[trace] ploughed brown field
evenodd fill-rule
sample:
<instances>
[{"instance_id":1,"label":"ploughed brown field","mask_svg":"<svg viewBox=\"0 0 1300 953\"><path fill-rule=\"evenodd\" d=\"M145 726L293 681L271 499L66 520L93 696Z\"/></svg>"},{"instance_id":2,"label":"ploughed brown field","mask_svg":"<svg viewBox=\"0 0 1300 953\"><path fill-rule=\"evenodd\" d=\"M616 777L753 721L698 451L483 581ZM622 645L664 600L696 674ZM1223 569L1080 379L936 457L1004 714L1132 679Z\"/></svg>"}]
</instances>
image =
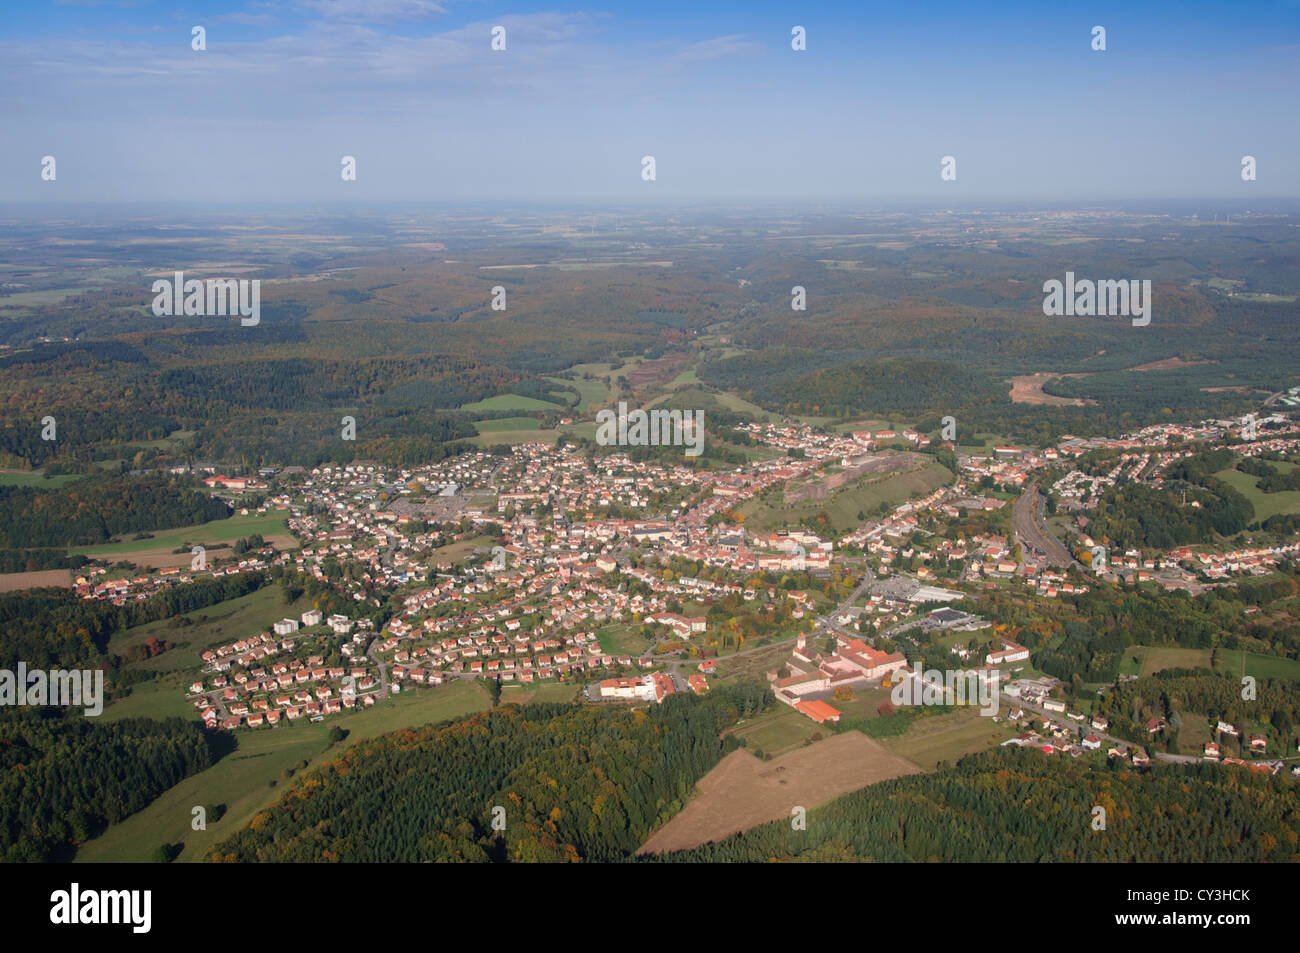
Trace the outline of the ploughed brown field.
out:
<instances>
[{"instance_id":1,"label":"ploughed brown field","mask_svg":"<svg viewBox=\"0 0 1300 953\"><path fill-rule=\"evenodd\" d=\"M863 787L898 776L922 773L920 768L857 731L848 731L768 761L761 761L743 748L732 752L696 784L700 793L671 821L653 833L637 853L642 854L661 853L692 848L774 820L790 820L793 806L807 809Z\"/></svg>"},{"instance_id":2,"label":"ploughed brown field","mask_svg":"<svg viewBox=\"0 0 1300 953\"><path fill-rule=\"evenodd\" d=\"M0 592L8 592L31 588L57 586L71 589L72 584L70 571L66 569L56 569L16 573L0 574Z\"/></svg>"}]
</instances>

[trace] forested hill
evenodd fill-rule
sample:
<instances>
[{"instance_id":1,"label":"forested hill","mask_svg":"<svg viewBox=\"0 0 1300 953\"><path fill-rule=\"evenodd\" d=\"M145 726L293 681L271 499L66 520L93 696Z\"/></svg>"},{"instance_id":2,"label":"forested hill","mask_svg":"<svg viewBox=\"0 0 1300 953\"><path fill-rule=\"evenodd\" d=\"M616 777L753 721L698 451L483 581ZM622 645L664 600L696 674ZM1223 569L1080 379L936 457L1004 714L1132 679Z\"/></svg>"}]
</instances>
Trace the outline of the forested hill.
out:
<instances>
[{"instance_id":1,"label":"forested hill","mask_svg":"<svg viewBox=\"0 0 1300 953\"><path fill-rule=\"evenodd\" d=\"M66 488L0 486L0 550L102 543L119 534L193 525L231 516L231 510L225 503L198 489L183 488L161 475L133 477L104 474L85 478Z\"/></svg>"},{"instance_id":2,"label":"forested hill","mask_svg":"<svg viewBox=\"0 0 1300 953\"><path fill-rule=\"evenodd\" d=\"M448 724L399 731L359 745L294 784L274 807L255 816L249 826L213 849L208 859L223 861L607 861L631 856L653 827L678 813L696 783L736 741L719 737L724 729L770 704L770 691L755 682L716 688L706 696L674 695L648 711L560 705L508 706ZM504 829L493 829L494 808L504 808Z\"/></svg>"},{"instance_id":3,"label":"forested hill","mask_svg":"<svg viewBox=\"0 0 1300 953\"><path fill-rule=\"evenodd\" d=\"M79 708L0 706L0 862L67 860L84 841L147 805L182 779L210 767L227 747L229 736L207 733L198 720L129 718L114 720L86 717ZM106 702L124 693L140 671L121 668L124 659L110 651L110 639L129 627L176 616L254 592L267 582L262 574L246 573L201 581L119 606L109 602L83 600L67 589L48 588L0 594L0 669L15 671L21 661L31 670L56 668L103 669Z\"/></svg>"},{"instance_id":4,"label":"forested hill","mask_svg":"<svg viewBox=\"0 0 1300 953\"><path fill-rule=\"evenodd\" d=\"M775 860L917 862L1292 862L1300 860L1300 815L1290 779L1256 775L1245 769L1203 764L1187 767L1159 766L1144 774L1129 767L1100 768L1036 750L1002 748L965 758L955 766L932 774L893 779L842 797L808 814L806 831L794 830L788 821L774 822L712 844L659 857L666 861L755 862ZM1093 830L1093 807L1105 807L1105 830Z\"/></svg>"},{"instance_id":5,"label":"forested hill","mask_svg":"<svg viewBox=\"0 0 1300 953\"><path fill-rule=\"evenodd\" d=\"M6 713L0 720L0 862L44 862L69 859L78 844L138 810L189 775L204 770L215 761L217 740L199 722L172 718L162 720L128 719L106 722L84 717L80 711L55 712L51 709L20 708Z\"/></svg>"}]
</instances>

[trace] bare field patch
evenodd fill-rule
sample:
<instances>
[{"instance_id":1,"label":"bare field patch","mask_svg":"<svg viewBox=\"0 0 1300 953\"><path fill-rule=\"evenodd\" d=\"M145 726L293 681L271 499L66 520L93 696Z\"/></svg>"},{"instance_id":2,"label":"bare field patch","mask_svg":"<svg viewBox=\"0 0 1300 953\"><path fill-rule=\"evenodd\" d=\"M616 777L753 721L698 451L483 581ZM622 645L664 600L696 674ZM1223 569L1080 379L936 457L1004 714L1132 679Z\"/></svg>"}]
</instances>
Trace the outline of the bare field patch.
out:
<instances>
[{"instance_id":1,"label":"bare field patch","mask_svg":"<svg viewBox=\"0 0 1300 953\"><path fill-rule=\"evenodd\" d=\"M30 588L55 586L67 588L71 588L72 584L70 571L65 569L0 574L0 592L11 592Z\"/></svg>"},{"instance_id":2,"label":"bare field patch","mask_svg":"<svg viewBox=\"0 0 1300 953\"><path fill-rule=\"evenodd\" d=\"M1057 374L1046 372L1041 372L1030 375L1021 375L1008 379L1012 386L1010 398L1013 402L1034 405L1061 406L1085 406L1094 402L1076 398L1067 398L1046 394L1042 388L1048 382L1059 377L1071 377L1086 376L1081 374Z\"/></svg>"},{"instance_id":3,"label":"bare field patch","mask_svg":"<svg viewBox=\"0 0 1300 953\"><path fill-rule=\"evenodd\" d=\"M1217 363L1209 360L1187 361L1177 357L1172 357L1129 368L1133 371L1150 371L1169 370L1205 364Z\"/></svg>"},{"instance_id":4,"label":"bare field patch","mask_svg":"<svg viewBox=\"0 0 1300 953\"><path fill-rule=\"evenodd\" d=\"M87 553L96 558L113 562L124 561L139 567L149 569L172 568L186 568L190 566L194 557L190 551L175 553L166 548L152 548L125 551L108 555L97 556L93 553ZM299 543L287 532L264 535L264 540L281 551L296 549ZM212 549L208 555L209 561L232 557L234 553L232 549Z\"/></svg>"},{"instance_id":5,"label":"bare field patch","mask_svg":"<svg viewBox=\"0 0 1300 953\"><path fill-rule=\"evenodd\" d=\"M651 836L637 853L645 855L692 848L771 821L790 818L793 806L812 807L866 786L895 777L921 772L916 765L886 750L878 742L852 730L764 763L742 748L728 755L696 785L700 793L675 817Z\"/></svg>"},{"instance_id":6,"label":"bare field patch","mask_svg":"<svg viewBox=\"0 0 1300 953\"><path fill-rule=\"evenodd\" d=\"M783 493L784 503L791 504L824 499L832 492L856 480L911 470L929 462L924 455L909 452L899 453L864 455L850 466L833 473L821 473L808 480L786 488Z\"/></svg>"}]
</instances>

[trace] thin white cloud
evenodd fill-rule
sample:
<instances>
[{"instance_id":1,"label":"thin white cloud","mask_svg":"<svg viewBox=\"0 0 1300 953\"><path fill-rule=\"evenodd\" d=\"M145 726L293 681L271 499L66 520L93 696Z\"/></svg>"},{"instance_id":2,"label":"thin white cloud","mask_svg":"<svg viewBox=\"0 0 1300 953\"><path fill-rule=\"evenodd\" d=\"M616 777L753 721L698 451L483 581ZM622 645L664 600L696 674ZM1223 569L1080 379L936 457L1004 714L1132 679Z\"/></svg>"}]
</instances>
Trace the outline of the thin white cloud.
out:
<instances>
[{"instance_id":1,"label":"thin white cloud","mask_svg":"<svg viewBox=\"0 0 1300 953\"><path fill-rule=\"evenodd\" d=\"M742 35L729 35L691 44L680 51L675 58L682 63L704 62L739 57L762 55L767 50L763 44L749 39Z\"/></svg>"},{"instance_id":2,"label":"thin white cloud","mask_svg":"<svg viewBox=\"0 0 1300 953\"><path fill-rule=\"evenodd\" d=\"M368 23L416 21L447 13L445 6L437 0L296 0L294 5L298 8L325 18L343 22Z\"/></svg>"}]
</instances>

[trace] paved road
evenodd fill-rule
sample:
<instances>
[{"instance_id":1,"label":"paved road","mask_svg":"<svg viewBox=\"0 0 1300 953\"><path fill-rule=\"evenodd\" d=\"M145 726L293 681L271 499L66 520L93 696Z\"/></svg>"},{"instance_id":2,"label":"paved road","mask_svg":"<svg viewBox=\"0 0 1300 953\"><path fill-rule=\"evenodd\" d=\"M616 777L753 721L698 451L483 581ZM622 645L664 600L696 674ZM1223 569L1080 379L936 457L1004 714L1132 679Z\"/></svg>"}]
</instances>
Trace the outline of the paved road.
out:
<instances>
[{"instance_id":1,"label":"paved road","mask_svg":"<svg viewBox=\"0 0 1300 953\"><path fill-rule=\"evenodd\" d=\"M1035 483L1031 482L1025 486L1013 506L1013 526L1016 539L1024 546L1046 554L1047 563L1064 569L1072 565L1085 568L1072 557L1062 544L1057 541L1047 528L1043 518L1043 499ZM1031 555L1025 552L1025 560L1030 561Z\"/></svg>"},{"instance_id":2,"label":"paved road","mask_svg":"<svg viewBox=\"0 0 1300 953\"><path fill-rule=\"evenodd\" d=\"M862 637L861 633L851 631L834 623L832 619L836 614L847 612L869 587L876 581L876 577L870 568L864 564L863 569L863 578L850 594L834 609L816 619L817 625L843 635L851 639Z\"/></svg>"},{"instance_id":3,"label":"paved road","mask_svg":"<svg viewBox=\"0 0 1300 953\"><path fill-rule=\"evenodd\" d=\"M387 664L379 656L378 646L381 644L382 632L371 640L367 649L366 656L376 663L380 677L380 687L377 693L377 698L381 701L387 698L389 693L389 686Z\"/></svg>"},{"instance_id":4,"label":"paved road","mask_svg":"<svg viewBox=\"0 0 1300 953\"><path fill-rule=\"evenodd\" d=\"M1077 735L1079 727L1084 727L1085 731L1111 743L1123 745L1128 748L1137 747L1135 743L1092 728L1088 722L1080 723L1072 721L1062 714L1048 711L1021 699L1015 699L1012 705L1035 712L1040 716L1068 728ZM1197 756L1175 755L1162 752L1152 752L1153 758L1170 763L1193 763L1205 760Z\"/></svg>"}]
</instances>

